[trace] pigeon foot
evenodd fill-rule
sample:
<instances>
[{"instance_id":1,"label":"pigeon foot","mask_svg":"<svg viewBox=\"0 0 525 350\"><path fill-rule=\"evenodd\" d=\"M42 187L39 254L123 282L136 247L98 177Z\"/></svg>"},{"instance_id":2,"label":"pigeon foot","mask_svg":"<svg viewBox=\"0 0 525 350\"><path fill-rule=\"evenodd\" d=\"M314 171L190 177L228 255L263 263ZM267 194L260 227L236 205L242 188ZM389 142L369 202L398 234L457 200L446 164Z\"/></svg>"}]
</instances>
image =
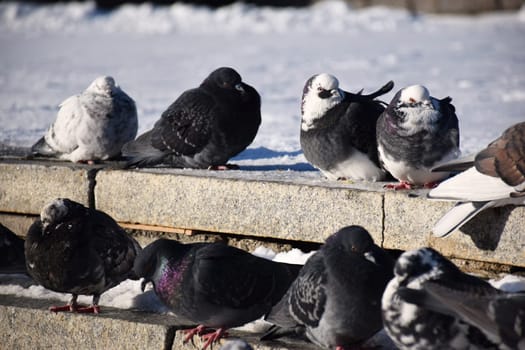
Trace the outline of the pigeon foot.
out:
<instances>
[{"instance_id":1,"label":"pigeon foot","mask_svg":"<svg viewBox=\"0 0 525 350\"><path fill-rule=\"evenodd\" d=\"M195 335L199 335L203 334L206 330L206 327L202 325L197 326L197 327L182 331L186 334L186 336L183 341L184 344L191 340L193 343L193 338Z\"/></svg>"},{"instance_id":2,"label":"pigeon foot","mask_svg":"<svg viewBox=\"0 0 525 350\"><path fill-rule=\"evenodd\" d=\"M206 342L203 347L202 350L206 350L209 346L215 342L218 342L221 338L225 337L229 336L228 335L224 328L219 328L214 332L207 334L201 336L201 339L206 341Z\"/></svg>"},{"instance_id":3,"label":"pigeon foot","mask_svg":"<svg viewBox=\"0 0 525 350\"><path fill-rule=\"evenodd\" d=\"M386 189L401 190L409 190L413 188L413 186L409 183L405 181L401 181L400 183L394 184L388 184L384 185L385 190Z\"/></svg>"}]
</instances>

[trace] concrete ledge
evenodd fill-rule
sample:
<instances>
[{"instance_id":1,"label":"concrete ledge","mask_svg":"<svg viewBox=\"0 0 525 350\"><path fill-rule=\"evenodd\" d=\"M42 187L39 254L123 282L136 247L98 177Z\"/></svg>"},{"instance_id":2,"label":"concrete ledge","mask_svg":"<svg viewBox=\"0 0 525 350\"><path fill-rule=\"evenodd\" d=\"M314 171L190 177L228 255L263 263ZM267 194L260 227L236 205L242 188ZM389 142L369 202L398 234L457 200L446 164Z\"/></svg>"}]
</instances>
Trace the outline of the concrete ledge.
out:
<instances>
[{"instance_id":1,"label":"concrete ledge","mask_svg":"<svg viewBox=\"0 0 525 350\"><path fill-rule=\"evenodd\" d=\"M298 172L290 171L232 171L220 172L201 170L157 169L126 171L103 166L89 167L63 163L19 161L1 161L0 166L0 212L9 215L0 217L16 221L21 228L29 222L27 217L11 214L38 215L44 203L58 196L65 196L105 211L123 224L137 224L154 227L161 231L172 232L174 228L222 233L240 237L249 236L253 239L274 239L284 241L322 242L326 237L342 226L356 224L366 227L377 242L390 249L413 249L425 246L433 246L449 257L525 267L525 207L505 207L485 211L457 232L444 239L434 239L430 232L432 225L455 203L451 202L428 201L425 197L426 191L394 192L384 191L381 183L337 182L325 180L315 171ZM10 222L12 228L16 223Z\"/></svg>"},{"instance_id":2,"label":"concrete ledge","mask_svg":"<svg viewBox=\"0 0 525 350\"><path fill-rule=\"evenodd\" d=\"M2 339L2 349L158 349L170 350L201 348L200 339L196 338L195 344L183 344L184 335L181 331L181 327L176 325L172 316L137 311L103 307L101 314L95 315L64 313L52 313L46 309L55 301L40 299L32 299L0 294L0 339ZM285 340L278 342L269 342L261 343L258 339L259 334L243 332L232 330L229 338L242 338L252 345L255 350L310 350L317 349L313 345L299 340Z\"/></svg>"},{"instance_id":3,"label":"concrete ledge","mask_svg":"<svg viewBox=\"0 0 525 350\"><path fill-rule=\"evenodd\" d=\"M89 206L90 178L93 168L69 165L65 163L41 162L13 162L1 161L0 166L0 211L27 214L38 214L42 208L44 204L57 197L66 197Z\"/></svg>"}]
</instances>

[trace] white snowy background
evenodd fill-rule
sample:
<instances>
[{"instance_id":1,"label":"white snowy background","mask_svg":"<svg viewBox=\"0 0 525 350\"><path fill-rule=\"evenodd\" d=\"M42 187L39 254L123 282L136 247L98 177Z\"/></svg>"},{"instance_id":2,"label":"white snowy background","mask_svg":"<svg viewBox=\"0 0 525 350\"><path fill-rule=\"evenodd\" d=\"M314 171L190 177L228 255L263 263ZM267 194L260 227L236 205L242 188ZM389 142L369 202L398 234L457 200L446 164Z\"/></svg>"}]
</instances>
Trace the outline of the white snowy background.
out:
<instances>
[{"instance_id":1,"label":"white snowy background","mask_svg":"<svg viewBox=\"0 0 525 350\"><path fill-rule=\"evenodd\" d=\"M139 134L150 129L159 116L184 90L197 86L211 71L220 66L233 66L242 76L244 81L255 87L262 96L262 124L254 143L234 161L239 165L285 166L298 170L297 164L305 162L299 143L300 101L304 83L311 75L322 72L335 74L344 90L370 92L392 79L396 85L394 90L381 98L388 102L401 87L417 83L426 85L434 97L452 96L460 122L461 147L464 154L477 151L512 124L525 120L525 9L508 13L491 13L478 16L412 15L404 10L379 7L353 9L341 1L323 1L311 7L274 9L235 4L215 10L183 4L161 7L148 4L123 6L111 12L99 12L91 2L43 5L0 2L0 143L18 146L30 146L43 134L56 115L58 105L68 97L85 89L96 76L111 75L136 102L139 116ZM141 294L138 282L128 281L102 295L101 304L124 308L137 307L145 310L168 312L151 293ZM13 293L26 296L69 300L70 296L51 292L39 286L24 288L14 284L2 284L0 294ZM524 281L511 275L502 281L492 281L496 286L508 289L525 289ZM296 250L283 257L286 261L303 262L308 257ZM273 253L261 247L256 253L274 259ZM89 303L91 298L81 297L80 302Z\"/></svg>"}]
</instances>

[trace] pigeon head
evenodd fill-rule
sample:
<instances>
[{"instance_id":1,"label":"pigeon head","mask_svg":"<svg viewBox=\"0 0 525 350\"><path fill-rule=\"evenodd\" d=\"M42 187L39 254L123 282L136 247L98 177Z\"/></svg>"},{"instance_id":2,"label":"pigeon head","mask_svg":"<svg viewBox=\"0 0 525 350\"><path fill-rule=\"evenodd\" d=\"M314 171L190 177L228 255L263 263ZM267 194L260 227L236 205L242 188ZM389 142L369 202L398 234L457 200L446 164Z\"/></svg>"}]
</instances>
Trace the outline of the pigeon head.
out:
<instances>
[{"instance_id":1,"label":"pigeon head","mask_svg":"<svg viewBox=\"0 0 525 350\"><path fill-rule=\"evenodd\" d=\"M240 75L233 68L227 67L221 67L212 72L205 80L202 85L212 85L218 87L222 89L231 90L235 90L241 93L245 93L245 88Z\"/></svg>"},{"instance_id":2,"label":"pigeon head","mask_svg":"<svg viewBox=\"0 0 525 350\"><path fill-rule=\"evenodd\" d=\"M40 214L40 219L44 227L44 228L52 224L64 221L68 217L74 216L76 214L85 209L85 207L79 203L73 201L65 198L58 198L45 205Z\"/></svg>"},{"instance_id":3,"label":"pigeon head","mask_svg":"<svg viewBox=\"0 0 525 350\"><path fill-rule=\"evenodd\" d=\"M315 75L308 79L304 87L303 92L301 109L302 117L302 126L303 130L307 130L311 128L314 121L324 116L326 112L341 102L344 97L344 92L339 87L339 83L336 77L325 73Z\"/></svg>"},{"instance_id":4,"label":"pigeon head","mask_svg":"<svg viewBox=\"0 0 525 350\"><path fill-rule=\"evenodd\" d=\"M430 94L428 90L425 86L419 85L413 85L403 88L401 91L398 102L398 106L424 106L430 108L434 108L431 100Z\"/></svg>"},{"instance_id":5,"label":"pigeon head","mask_svg":"<svg viewBox=\"0 0 525 350\"><path fill-rule=\"evenodd\" d=\"M374 245L373 239L372 238L367 230L360 226L352 225L353 226L348 226L341 229L331 236L326 240L326 244L332 245L336 245L342 247L346 251L350 253L359 254L363 254L371 250Z\"/></svg>"},{"instance_id":6,"label":"pigeon head","mask_svg":"<svg viewBox=\"0 0 525 350\"><path fill-rule=\"evenodd\" d=\"M446 271L454 271L458 270L456 266L441 255L440 253L429 247L405 252L398 259L395 265L394 270L395 277L399 282L400 285L406 286L410 284L410 287L417 288L425 281L436 279Z\"/></svg>"},{"instance_id":7,"label":"pigeon head","mask_svg":"<svg viewBox=\"0 0 525 350\"><path fill-rule=\"evenodd\" d=\"M111 95L112 92L117 86L114 79L110 76L102 76L97 78L92 82L88 88L88 91L96 92Z\"/></svg>"},{"instance_id":8,"label":"pigeon head","mask_svg":"<svg viewBox=\"0 0 525 350\"><path fill-rule=\"evenodd\" d=\"M169 260L176 259L184 254L188 250L187 246L176 241L167 239L158 239L147 246L139 253L134 262L133 271L138 278L143 278L142 289L144 291L146 284L150 282L154 283L158 279L162 269L167 264Z\"/></svg>"}]
</instances>

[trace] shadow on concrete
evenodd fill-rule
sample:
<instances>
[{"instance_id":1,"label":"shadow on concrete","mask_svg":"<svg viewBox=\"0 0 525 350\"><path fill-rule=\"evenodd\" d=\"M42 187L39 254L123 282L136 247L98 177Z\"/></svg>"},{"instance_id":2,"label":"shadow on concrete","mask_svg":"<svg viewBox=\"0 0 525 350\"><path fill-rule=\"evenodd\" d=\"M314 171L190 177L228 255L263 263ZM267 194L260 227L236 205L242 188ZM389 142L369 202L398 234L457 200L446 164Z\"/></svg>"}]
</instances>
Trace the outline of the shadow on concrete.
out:
<instances>
[{"instance_id":1,"label":"shadow on concrete","mask_svg":"<svg viewBox=\"0 0 525 350\"><path fill-rule=\"evenodd\" d=\"M471 237L472 240L476 247L482 250L488 250L493 251L497 249L508 218L511 212L514 208L514 206L504 206L506 207L490 208L482 211L462 227L460 231ZM483 231L479 231L479 227L484 227Z\"/></svg>"}]
</instances>

